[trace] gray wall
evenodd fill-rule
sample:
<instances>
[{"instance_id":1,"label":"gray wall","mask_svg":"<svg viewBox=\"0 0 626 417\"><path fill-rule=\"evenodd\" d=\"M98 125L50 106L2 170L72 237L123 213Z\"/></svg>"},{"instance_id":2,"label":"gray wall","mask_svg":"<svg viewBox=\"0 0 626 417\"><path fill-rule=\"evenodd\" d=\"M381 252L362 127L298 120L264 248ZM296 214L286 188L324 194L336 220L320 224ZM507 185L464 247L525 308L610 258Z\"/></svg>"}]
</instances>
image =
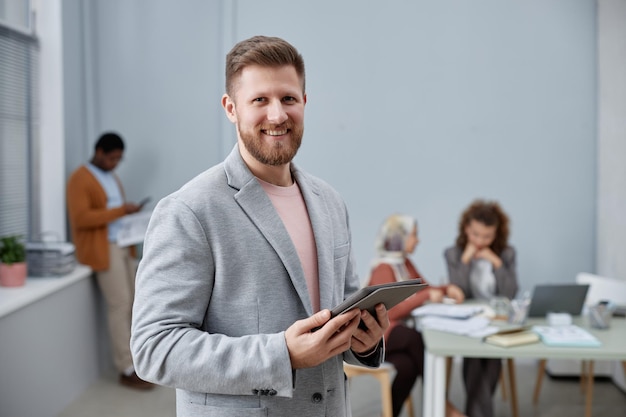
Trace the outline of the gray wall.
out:
<instances>
[{"instance_id":1,"label":"gray wall","mask_svg":"<svg viewBox=\"0 0 626 417\"><path fill-rule=\"evenodd\" d=\"M222 70L219 64L221 49L218 41L220 34L220 2L195 1L174 2L165 0L149 1L110 1L66 0L63 11L66 18L65 55L66 74L73 75L66 80L67 102L66 123L68 134L67 158L68 173L91 156L97 136L104 130L116 130L126 139L127 151L118 171L124 181L128 197L137 201L148 195L155 200L176 189L185 181L221 159L219 138L221 83L215 82Z\"/></svg>"},{"instance_id":2,"label":"gray wall","mask_svg":"<svg viewBox=\"0 0 626 417\"><path fill-rule=\"evenodd\" d=\"M219 106L223 85L223 57L235 42L255 34L281 35L298 47L306 59L308 96L305 139L296 163L337 187L349 206L359 272L366 278L377 228L387 214L400 211L417 217L422 241L414 257L420 271L435 284L446 279L442 250L454 241L459 213L475 197L498 199L513 219L511 242L518 250L521 287L529 289L537 282L571 281L579 271L594 271L596 178L596 13L594 0L510 1L493 0L405 1L368 2L319 0L314 2L270 1L67 0L63 14L81 17L66 23L65 51L66 87L67 172L88 159L98 132L115 128L126 138L128 148L119 171L131 200L150 195L155 201L179 187L188 179L222 159L234 143L234 132Z\"/></svg>"},{"instance_id":3,"label":"gray wall","mask_svg":"<svg viewBox=\"0 0 626 417\"><path fill-rule=\"evenodd\" d=\"M626 163L626 117L626 56L626 0L598 0L598 7L598 160L597 221L596 272L604 276L626 280Z\"/></svg>"}]
</instances>

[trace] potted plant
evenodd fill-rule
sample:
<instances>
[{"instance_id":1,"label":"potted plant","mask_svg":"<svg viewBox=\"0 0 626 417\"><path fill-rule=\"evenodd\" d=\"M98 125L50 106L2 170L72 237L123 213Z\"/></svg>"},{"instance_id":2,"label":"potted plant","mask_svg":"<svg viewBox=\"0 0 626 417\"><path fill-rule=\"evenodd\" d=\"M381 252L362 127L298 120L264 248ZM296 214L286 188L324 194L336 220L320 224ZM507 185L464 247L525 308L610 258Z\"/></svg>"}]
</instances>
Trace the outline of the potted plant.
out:
<instances>
[{"instance_id":1,"label":"potted plant","mask_svg":"<svg viewBox=\"0 0 626 417\"><path fill-rule=\"evenodd\" d=\"M27 275L26 253L25 246L18 235L0 237L0 285L8 287L18 287L24 285Z\"/></svg>"}]
</instances>

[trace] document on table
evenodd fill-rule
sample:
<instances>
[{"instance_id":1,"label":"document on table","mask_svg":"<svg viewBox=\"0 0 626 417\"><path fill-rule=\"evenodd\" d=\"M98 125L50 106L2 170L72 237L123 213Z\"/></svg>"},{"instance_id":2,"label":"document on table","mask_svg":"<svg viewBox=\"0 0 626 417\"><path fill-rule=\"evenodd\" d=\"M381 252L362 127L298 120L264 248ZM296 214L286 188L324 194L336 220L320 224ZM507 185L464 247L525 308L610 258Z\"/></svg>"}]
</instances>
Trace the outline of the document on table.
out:
<instances>
[{"instance_id":1,"label":"document on table","mask_svg":"<svg viewBox=\"0 0 626 417\"><path fill-rule=\"evenodd\" d=\"M487 317L477 316L465 319L459 319L435 316L422 316L418 322L418 327L421 329L431 329L478 338L481 338L498 332L499 327L490 325L490 321Z\"/></svg>"},{"instance_id":2,"label":"document on table","mask_svg":"<svg viewBox=\"0 0 626 417\"><path fill-rule=\"evenodd\" d=\"M417 308L412 311L412 315L416 317L430 316L449 317L447 318L465 319L469 318L483 311L483 307L474 305L455 305L439 303L430 303Z\"/></svg>"},{"instance_id":3,"label":"document on table","mask_svg":"<svg viewBox=\"0 0 626 417\"><path fill-rule=\"evenodd\" d=\"M562 326L533 326L532 330L539 334L543 343L548 346L571 347L597 347L601 346L601 342L597 338L587 331L576 325L564 325Z\"/></svg>"},{"instance_id":4,"label":"document on table","mask_svg":"<svg viewBox=\"0 0 626 417\"><path fill-rule=\"evenodd\" d=\"M130 214L120 218L120 228L117 235L117 244L121 247L142 243L145 237L151 214L151 212L138 212L136 213Z\"/></svg>"}]
</instances>

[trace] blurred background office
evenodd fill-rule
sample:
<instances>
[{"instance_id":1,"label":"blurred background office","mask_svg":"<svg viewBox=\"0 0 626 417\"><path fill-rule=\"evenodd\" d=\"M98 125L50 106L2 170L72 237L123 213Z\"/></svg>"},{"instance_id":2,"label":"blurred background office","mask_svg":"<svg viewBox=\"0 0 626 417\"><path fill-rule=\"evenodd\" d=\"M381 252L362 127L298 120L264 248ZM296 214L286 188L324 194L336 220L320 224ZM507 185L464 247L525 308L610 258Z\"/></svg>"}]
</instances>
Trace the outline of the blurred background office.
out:
<instances>
[{"instance_id":1,"label":"blurred background office","mask_svg":"<svg viewBox=\"0 0 626 417\"><path fill-rule=\"evenodd\" d=\"M606 2L557 0L545 1L320 1L295 4L289 1L90 1L68 0L62 2L63 40L65 175L86 158L96 135L107 128L123 132L129 143L126 158L134 161L119 167L131 198L137 200L149 195L156 201L208 167L221 160L234 144L235 133L220 107L225 52L238 40L259 33L284 37L301 49L307 66L308 103L304 150L295 161L337 187L349 206L359 272L365 277L378 220L392 209L418 216L426 244L417 255L424 274L435 282L446 279L442 250L455 237L457 214L468 201L478 197L501 200L515 221L511 243L520 249L519 274L523 289L537 282L572 280L579 271L594 271L626 278L626 267L611 248L613 243L604 233L606 220L624 228L617 211L626 189L625 168L610 157L625 153L626 142L617 135L615 121L606 121L601 111L611 104L600 87L621 80L619 73L603 74L625 67L625 56L604 51L597 11Z\"/></svg>"},{"instance_id":2,"label":"blurred background office","mask_svg":"<svg viewBox=\"0 0 626 417\"><path fill-rule=\"evenodd\" d=\"M434 285L447 281L442 251L455 237L458 212L476 197L499 200L513 218L511 243L518 251L518 274L522 291L540 282L571 282L581 270L626 280L626 164L626 24L626 3L622 0L502 0L336 1L295 2L288 0L0 0L0 24L37 40L39 68L34 128L26 134L32 158L25 158L29 193L11 206L7 185L2 185L2 219L26 216L20 223L0 223L0 235L17 227L30 236L49 230L67 238L64 189L67 176L91 154L94 141L103 130L118 130L127 140L126 162L118 170L131 201L148 196L155 202L207 168L222 160L235 142L235 131L221 110L224 56L235 42L258 33L283 37L301 50L307 67L307 114L303 150L294 162L334 185L348 203L358 270L365 279L373 252L371 245L380 218L394 210L420 218L420 234L426 243L415 256L421 271ZM11 154L3 147L0 156L1 183L5 184ZM10 140L7 129L1 131L0 145Z\"/></svg>"}]
</instances>

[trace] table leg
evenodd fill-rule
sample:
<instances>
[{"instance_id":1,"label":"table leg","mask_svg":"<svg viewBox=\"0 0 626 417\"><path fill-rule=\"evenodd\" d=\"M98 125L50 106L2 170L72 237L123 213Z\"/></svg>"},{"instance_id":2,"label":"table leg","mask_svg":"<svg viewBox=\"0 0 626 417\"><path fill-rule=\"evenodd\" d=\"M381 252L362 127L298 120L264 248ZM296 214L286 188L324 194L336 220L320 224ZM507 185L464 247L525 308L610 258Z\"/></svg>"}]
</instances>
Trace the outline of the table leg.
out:
<instances>
[{"instance_id":1,"label":"table leg","mask_svg":"<svg viewBox=\"0 0 626 417\"><path fill-rule=\"evenodd\" d=\"M504 375L505 371L505 367L503 367L500 373L499 378L499 382L500 388L502 395L502 399L503 401L507 401L507 392L506 379Z\"/></svg>"},{"instance_id":2,"label":"table leg","mask_svg":"<svg viewBox=\"0 0 626 417\"><path fill-rule=\"evenodd\" d=\"M516 384L515 367L514 360L510 358L507 359L507 364L509 379L509 387L510 391L511 403L512 417L519 417L517 397Z\"/></svg>"},{"instance_id":3,"label":"table leg","mask_svg":"<svg viewBox=\"0 0 626 417\"><path fill-rule=\"evenodd\" d=\"M447 357L446 358L446 396L449 391L449 387L450 385L452 368L453 364L453 359L455 359L451 356Z\"/></svg>"},{"instance_id":4,"label":"table leg","mask_svg":"<svg viewBox=\"0 0 626 417\"><path fill-rule=\"evenodd\" d=\"M586 389L586 406L585 417L591 417L592 411L593 383L594 385L594 363L593 359L588 361L587 369L588 373L586 377L587 386Z\"/></svg>"},{"instance_id":5,"label":"table leg","mask_svg":"<svg viewBox=\"0 0 626 417\"><path fill-rule=\"evenodd\" d=\"M542 382L544 376L546 364L547 359L542 359L540 360L539 361L539 368L537 373L534 392L533 397L533 403L535 406L538 402L539 396L541 390Z\"/></svg>"},{"instance_id":6,"label":"table leg","mask_svg":"<svg viewBox=\"0 0 626 417\"><path fill-rule=\"evenodd\" d=\"M423 416L438 417L445 417L446 378L445 365L445 357L432 354L426 350L425 353L425 358L423 408Z\"/></svg>"},{"instance_id":7,"label":"table leg","mask_svg":"<svg viewBox=\"0 0 626 417\"><path fill-rule=\"evenodd\" d=\"M433 396L432 398L433 387L435 383L434 376L434 356L430 354L427 350L425 350L424 363L423 386L423 409L422 416L432 416L433 403L432 405Z\"/></svg>"}]
</instances>

